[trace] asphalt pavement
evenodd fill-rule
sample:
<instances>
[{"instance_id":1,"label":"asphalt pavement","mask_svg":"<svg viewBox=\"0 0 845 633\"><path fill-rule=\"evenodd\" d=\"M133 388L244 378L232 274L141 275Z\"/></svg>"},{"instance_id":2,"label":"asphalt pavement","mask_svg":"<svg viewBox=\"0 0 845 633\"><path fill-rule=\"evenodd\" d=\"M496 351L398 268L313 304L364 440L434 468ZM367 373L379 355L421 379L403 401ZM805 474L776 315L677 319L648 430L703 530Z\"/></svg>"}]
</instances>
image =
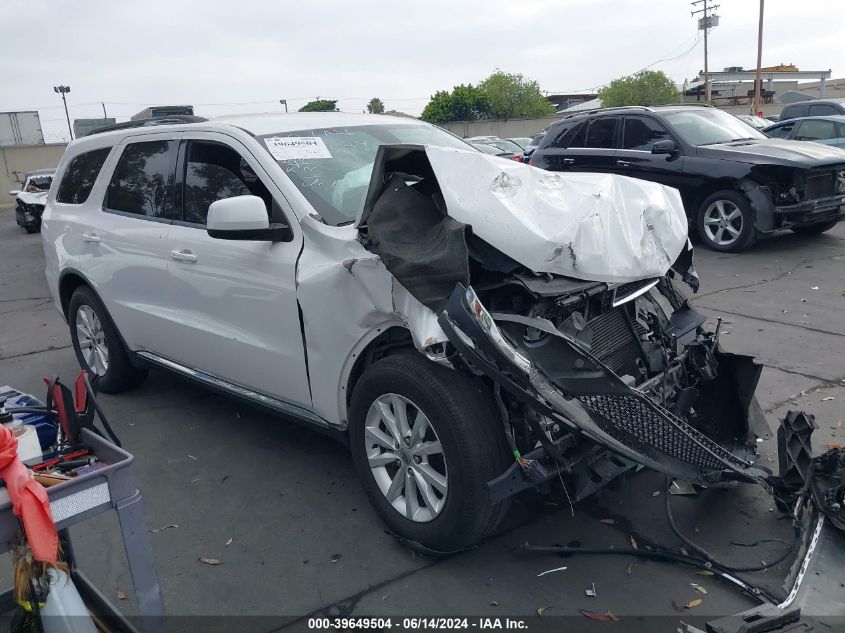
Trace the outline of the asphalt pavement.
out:
<instances>
[{"instance_id":1,"label":"asphalt pavement","mask_svg":"<svg viewBox=\"0 0 845 633\"><path fill-rule=\"evenodd\" d=\"M586 547L681 547L666 525L662 476L643 470L571 509L564 496L524 495L516 500L504 524L478 548L444 559L424 557L403 547L384 531L355 477L348 451L323 435L224 398L163 372L152 372L142 387L118 396L101 395L101 403L125 446L135 455L134 473L141 491L167 613L176 616L217 615L266 617L242 620L257 632L304 624L308 615L472 615L507 616L566 615L580 618L579 609L612 614L625 623L656 615L667 631L692 617L725 615L751 607L757 602L715 577L699 575L691 568L618 556L562 556L524 553L521 544L568 544ZM845 223L822 236L800 237L789 233L762 241L750 252L734 255L697 250L701 289L692 303L710 317L723 316L722 341L727 350L755 355L765 367L757 395L773 428L788 409L804 409L817 417L816 447L845 440ZM15 224L11 208L0 210L0 382L43 397L42 376L57 373L69 381L78 371L67 328L47 292L40 235L25 235ZM774 559L785 545L777 541L747 547L760 539L790 539L791 529L764 492L747 484L734 489L705 491L695 497L671 497L681 527L712 551L734 562L751 564ZM78 559L103 592L129 613L135 608L116 519L105 515L71 530ZM777 593L787 568L785 564L747 578ZM765 465L777 468L774 440L760 444ZM175 619L171 629L191 630L190 620ZM220 565L204 564L200 557L219 559Z\"/></svg>"}]
</instances>

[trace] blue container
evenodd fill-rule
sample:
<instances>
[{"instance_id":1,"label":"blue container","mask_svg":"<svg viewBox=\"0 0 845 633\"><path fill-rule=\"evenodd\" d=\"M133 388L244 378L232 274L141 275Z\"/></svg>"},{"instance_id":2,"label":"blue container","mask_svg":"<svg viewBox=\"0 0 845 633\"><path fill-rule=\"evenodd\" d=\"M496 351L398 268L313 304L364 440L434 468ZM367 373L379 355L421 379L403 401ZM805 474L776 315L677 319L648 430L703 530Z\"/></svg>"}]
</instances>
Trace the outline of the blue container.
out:
<instances>
[{"instance_id":1,"label":"blue container","mask_svg":"<svg viewBox=\"0 0 845 633\"><path fill-rule=\"evenodd\" d=\"M21 413L13 414L14 420L20 420L23 424L30 425L36 428L42 450L46 450L55 444L58 430L58 424L54 417L47 413ZM29 394L24 394L8 386L2 386L0 390L0 397L6 397L5 407L10 410L17 407L36 406L45 406L43 402Z\"/></svg>"}]
</instances>

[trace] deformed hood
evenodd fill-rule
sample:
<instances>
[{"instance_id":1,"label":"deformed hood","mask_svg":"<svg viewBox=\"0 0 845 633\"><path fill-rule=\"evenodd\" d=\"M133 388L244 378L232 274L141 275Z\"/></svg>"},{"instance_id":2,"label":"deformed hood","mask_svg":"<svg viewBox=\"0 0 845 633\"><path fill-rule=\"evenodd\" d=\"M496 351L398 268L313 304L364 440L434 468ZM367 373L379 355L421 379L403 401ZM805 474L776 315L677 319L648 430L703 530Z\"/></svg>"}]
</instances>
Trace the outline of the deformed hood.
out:
<instances>
[{"instance_id":1,"label":"deformed hood","mask_svg":"<svg viewBox=\"0 0 845 633\"><path fill-rule=\"evenodd\" d=\"M654 183L611 174L554 173L478 152L436 147L407 146L382 146L377 157L367 201L357 223L359 227L366 224L374 203L384 188L388 172L404 170L391 168L391 157L403 156L405 165L410 154L418 154L413 164L428 163L438 184L448 216L471 227L472 233L534 272L549 273L593 281L623 282L664 275L687 243L687 221L678 190ZM392 163L403 164L397 157Z\"/></svg>"},{"instance_id":2,"label":"deformed hood","mask_svg":"<svg viewBox=\"0 0 845 633\"><path fill-rule=\"evenodd\" d=\"M786 165L799 168L814 168L845 163L845 150L819 143L784 139L769 138L740 141L698 147L698 156L716 159L724 159L753 164L771 164Z\"/></svg>"},{"instance_id":3,"label":"deformed hood","mask_svg":"<svg viewBox=\"0 0 845 633\"><path fill-rule=\"evenodd\" d=\"M46 191L38 191L36 192L20 192L17 196L17 198L26 204L45 205L48 192Z\"/></svg>"}]
</instances>

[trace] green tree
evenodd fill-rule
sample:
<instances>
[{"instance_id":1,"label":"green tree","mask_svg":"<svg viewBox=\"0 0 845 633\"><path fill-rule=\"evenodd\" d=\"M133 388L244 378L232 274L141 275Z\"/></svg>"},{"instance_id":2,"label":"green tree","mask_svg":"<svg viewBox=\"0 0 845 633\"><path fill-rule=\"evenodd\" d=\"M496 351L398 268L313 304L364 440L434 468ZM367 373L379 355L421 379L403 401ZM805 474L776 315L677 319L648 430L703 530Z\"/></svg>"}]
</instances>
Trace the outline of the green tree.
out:
<instances>
[{"instance_id":1,"label":"green tree","mask_svg":"<svg viewBox=\"0 0 845 633\"><path fill-rule=\"evenodd\" d=\"M598 95L604 107L614 107L632 105L650 106L667 104L675 101L678 97L678 90L674 82L662 71L649 71L640 72L633 75L616 79L599 91Z\"/></svg>"},{"instance_id":2,"label":"green tree","mask_svg":"<svg viewBox=\"0 0 845 633\"><path fill-rule=\"evenodd\" d=\"M470 84L466 85L454 86L451 96L451 100L452 120L474 120L488 118L489 108L485 94L477 87Z\"/></svg>"},{"instance_id":3,"label":"green tree","mask_svg":"<svg viewBox=\"0 0 845 633\"><path fill-rule=\"evenodd\" d=\"M515 118L536 118L555 113L555 107L543 96L538 83L525 77L521 74L508 73L498 70L479 84L478 89L483 94L487 107L487 113L490 118L510 119Z\"/></svg>"},{"instance_id":4,"label":"green tree","mask_svg":"<svg viewBox=\"0 0 845 633\"><path fill-rule=\"evenodd\" d=\"M368 102L367 107L368 112L372 114L383 114L385 110L385 106L379 97L374 97Z\"/></svg>"},{"instance_id":5,"label":"green tree","mask_svg":"<svg viewBox=\"0 0 845 633\"><path fill-rule=\"evenodd\" d=\"M442 123L455 120L453 114L451 93L448 91L437 91L431 98L421 114L422 120L432 123Z\"/></svg>"},{"instance_id":6,"label":"green tree","mask_svg":"<svg viewBox=\"0 0 845 633\"><path fill-rule=\"evenodd\" d=\"M314 112L337 111L336 104L338 100L321 99L317 99L309 102L299 109L299 112Z\"/></svg>"}]
</instances>

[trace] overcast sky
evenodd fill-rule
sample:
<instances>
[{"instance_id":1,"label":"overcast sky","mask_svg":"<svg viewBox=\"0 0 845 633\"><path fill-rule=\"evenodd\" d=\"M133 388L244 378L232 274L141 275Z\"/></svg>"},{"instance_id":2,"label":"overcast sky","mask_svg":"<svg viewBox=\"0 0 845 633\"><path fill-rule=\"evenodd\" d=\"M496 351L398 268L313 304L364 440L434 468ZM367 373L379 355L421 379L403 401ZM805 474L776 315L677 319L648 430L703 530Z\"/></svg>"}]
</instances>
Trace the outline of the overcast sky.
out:
<instances>
[{"instance_id":1,"label":"overcast sky","mask_svg":"<svg viewBox=\"0 0 845 633\"><path fill-rule=\"evenodd\" d=\"M102 116L101 100L110 114L121 120L151 104L193 104L198 115L279 111L284 97L293 111L314 97L337 98L341 111L362 111L370 97L379 96L388 108L418 115L434 91L481 80L497 68L535 78L546 92L571 92L594 88L647 66L667 72L679 84L703 69L703 47L687 0L465 0L414 2L342 1L147 1L130 3L121 1L4 0L0 34L0 111L38 109L48 141L68 135L59 96L52 91L55 84L70 85L70 118ZM845 76L845 52L842 47L841 0L766 0L763 66L792 62L802 70L832 70L834 78ZM727 66L756 67L757 0L721 0L721 23L710 35L710 68L719 70Z\"/></svg>"}]
</instances>

